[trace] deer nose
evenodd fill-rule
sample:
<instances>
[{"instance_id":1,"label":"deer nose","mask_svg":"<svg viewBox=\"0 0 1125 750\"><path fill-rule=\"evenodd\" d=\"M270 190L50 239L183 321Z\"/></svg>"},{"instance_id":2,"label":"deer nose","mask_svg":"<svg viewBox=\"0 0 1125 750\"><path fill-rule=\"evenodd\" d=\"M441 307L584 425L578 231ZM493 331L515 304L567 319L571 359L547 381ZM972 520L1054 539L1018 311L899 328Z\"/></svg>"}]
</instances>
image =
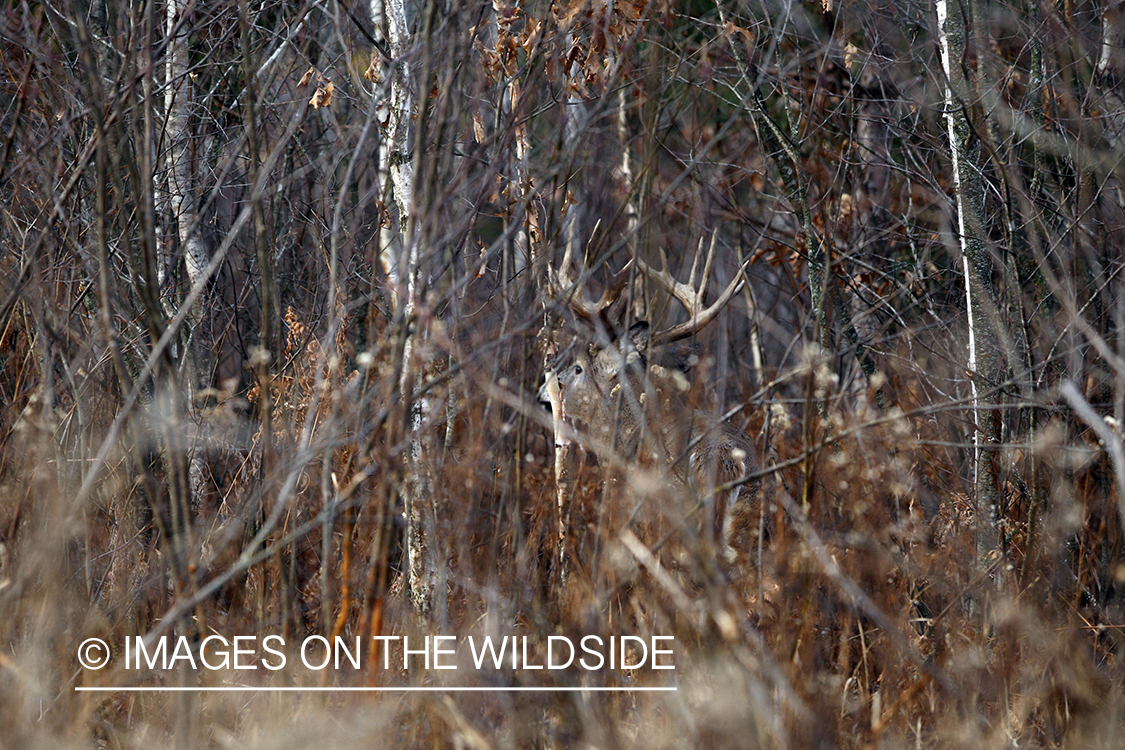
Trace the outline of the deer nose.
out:
<instances>
[{"instance_id":1,"label":"deer nose","mask_svg":"<svg viewBox=\"0 0 1125 750\"><path fill-rule=\"evenodd\" d=\"M548 371L545 375L545 382L537 392L537 398L538 402L553 413L553 405L551 400L550 387L553 383L557 383L558 391L557 397L560 399L560 404L564 413L566 412L565 406L561 400L563 388L562 380L558 377L558 373L553 371Z\"/></svg>"},{"instance_id":2,"label":"deer nose","mask_svg":"<svg viewBox=\"0 0 1125 750\"><path fill-rule=\"evenodd\" d=\"M552 406L548 393L546 383L539 388L536 398L539 404L551 412Z\"/></svg>"}]
</instances>

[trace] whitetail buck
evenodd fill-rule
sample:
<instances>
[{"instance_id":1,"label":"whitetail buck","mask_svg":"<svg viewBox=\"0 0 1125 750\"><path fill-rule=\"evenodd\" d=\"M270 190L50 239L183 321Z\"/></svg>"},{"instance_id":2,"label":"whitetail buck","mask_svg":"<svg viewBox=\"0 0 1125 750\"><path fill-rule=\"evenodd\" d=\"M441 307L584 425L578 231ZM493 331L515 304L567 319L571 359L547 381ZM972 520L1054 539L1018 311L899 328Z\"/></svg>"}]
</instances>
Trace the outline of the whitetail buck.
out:
<instances>
[{"instance_id":1,"label":"whitetail buck","mask_svg":"<svg viewBox=\"0 0 1125 750\"><path fill-rule=\"evenodd\" d=\"M713 490L753 475L759 469L758 454L753 441L742 430L706 411L690 408L684 398L693 353L687 349L670 345L703 329L740 288L740 272L714 304L704 310L702 301L714 251L713 242L699 287L695 289L695 265L690 286L674 281L667 272L655 272L636 259L640 268L689 309L690 321L665 331L653 332L645 321L633 325L626 335L603 345L581 349L567 366L546 373L546 381L538 393L538 400L556 411L556 450L564 450L558 435L560 420L579 423L585 442L602 456L668 470L668 476L679 486L688 488L707 500L716 538L723 556L732 559L733 522L739 498L757 498L758 481L750 481L720 493ZM582 318L602 317L614 299L613 284L596 304L576 296L572 284L567 301ZM560 487L560 545L565 533L564 497ZM554 274L553 286L559 287L558 280L563 274Z\"/></svg>"}]
</instances>

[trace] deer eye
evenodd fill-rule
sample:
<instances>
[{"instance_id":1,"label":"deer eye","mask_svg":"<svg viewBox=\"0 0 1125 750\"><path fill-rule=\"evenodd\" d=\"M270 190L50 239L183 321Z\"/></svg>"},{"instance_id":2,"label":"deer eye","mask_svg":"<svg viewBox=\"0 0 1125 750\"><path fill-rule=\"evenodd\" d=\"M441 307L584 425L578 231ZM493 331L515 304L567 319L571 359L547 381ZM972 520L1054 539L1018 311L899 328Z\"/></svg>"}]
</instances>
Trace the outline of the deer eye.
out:
<instances>
[{"instance_id":1,"label":"deer eye","mask_svg":"<svg viewBox=\"0 0 1125 750\"><path fill-rule=\"evenodd\" d=\"M583 369L581 365L577 364L574 367L574 371L575 375L581 375L583 371Z\"/></svg>"}]
</instances>

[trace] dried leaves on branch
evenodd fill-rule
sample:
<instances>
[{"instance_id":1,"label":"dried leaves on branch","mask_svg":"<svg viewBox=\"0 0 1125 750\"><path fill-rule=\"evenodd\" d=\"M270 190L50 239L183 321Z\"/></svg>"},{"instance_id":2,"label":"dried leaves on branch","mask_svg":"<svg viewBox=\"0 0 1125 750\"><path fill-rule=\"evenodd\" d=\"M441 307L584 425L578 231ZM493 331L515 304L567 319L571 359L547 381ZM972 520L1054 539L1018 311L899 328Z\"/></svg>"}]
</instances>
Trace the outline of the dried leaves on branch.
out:
<instances>
[{"instance_id":1,"label":"dried leaves on branch","mask_svg":"<svg viewBox=\"0 0 1125 750\"><path fill-rule=\"evenodd\" d=\"M1125 386L1125 206L1121 203L1122 23L1119 8L1068 4L691 3L503 2L472 5L392 1L354 6L218 3L9 5L0 14L0 479L0 736L15 748L234 743L433 746L930 747L1118 747L1125 707L1121 675ZM119 645L182 636L190 651L212 634L361 639L364 667L323 673L80 667L75 650L89 637ZM443 635L527 637L533 663L553 637L674 636L674 670L402 669L401 640ZM231 693L98 695L75 686L675 687L676 691L586 695L487 692L351 698L318 693L251 702Z\"/></svg>"}]
</instances>

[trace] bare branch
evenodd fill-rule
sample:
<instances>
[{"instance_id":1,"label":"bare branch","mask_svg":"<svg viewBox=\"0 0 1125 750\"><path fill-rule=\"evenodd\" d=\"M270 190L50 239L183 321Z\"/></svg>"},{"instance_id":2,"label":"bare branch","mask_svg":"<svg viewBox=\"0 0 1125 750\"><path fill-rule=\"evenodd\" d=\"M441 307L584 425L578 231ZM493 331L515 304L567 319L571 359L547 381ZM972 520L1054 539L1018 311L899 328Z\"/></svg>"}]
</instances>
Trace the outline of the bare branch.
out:
<instances>
[{"instance_id":1,"label":"bare branch","mask_svg":"<svg viewBox=\"0 0 1125 750\"><path fill-rule=\"evenodd\" d=\"M1112 462L1118 490L1118 510L1121 521L1125 524L1125 448L1121 439L1106 421L1091 407L1077 387L1071 380L1065 380L1060 387L1060 393L1077 415L1088 424L1103 445Z\"/></svg>"}]
</instances>

